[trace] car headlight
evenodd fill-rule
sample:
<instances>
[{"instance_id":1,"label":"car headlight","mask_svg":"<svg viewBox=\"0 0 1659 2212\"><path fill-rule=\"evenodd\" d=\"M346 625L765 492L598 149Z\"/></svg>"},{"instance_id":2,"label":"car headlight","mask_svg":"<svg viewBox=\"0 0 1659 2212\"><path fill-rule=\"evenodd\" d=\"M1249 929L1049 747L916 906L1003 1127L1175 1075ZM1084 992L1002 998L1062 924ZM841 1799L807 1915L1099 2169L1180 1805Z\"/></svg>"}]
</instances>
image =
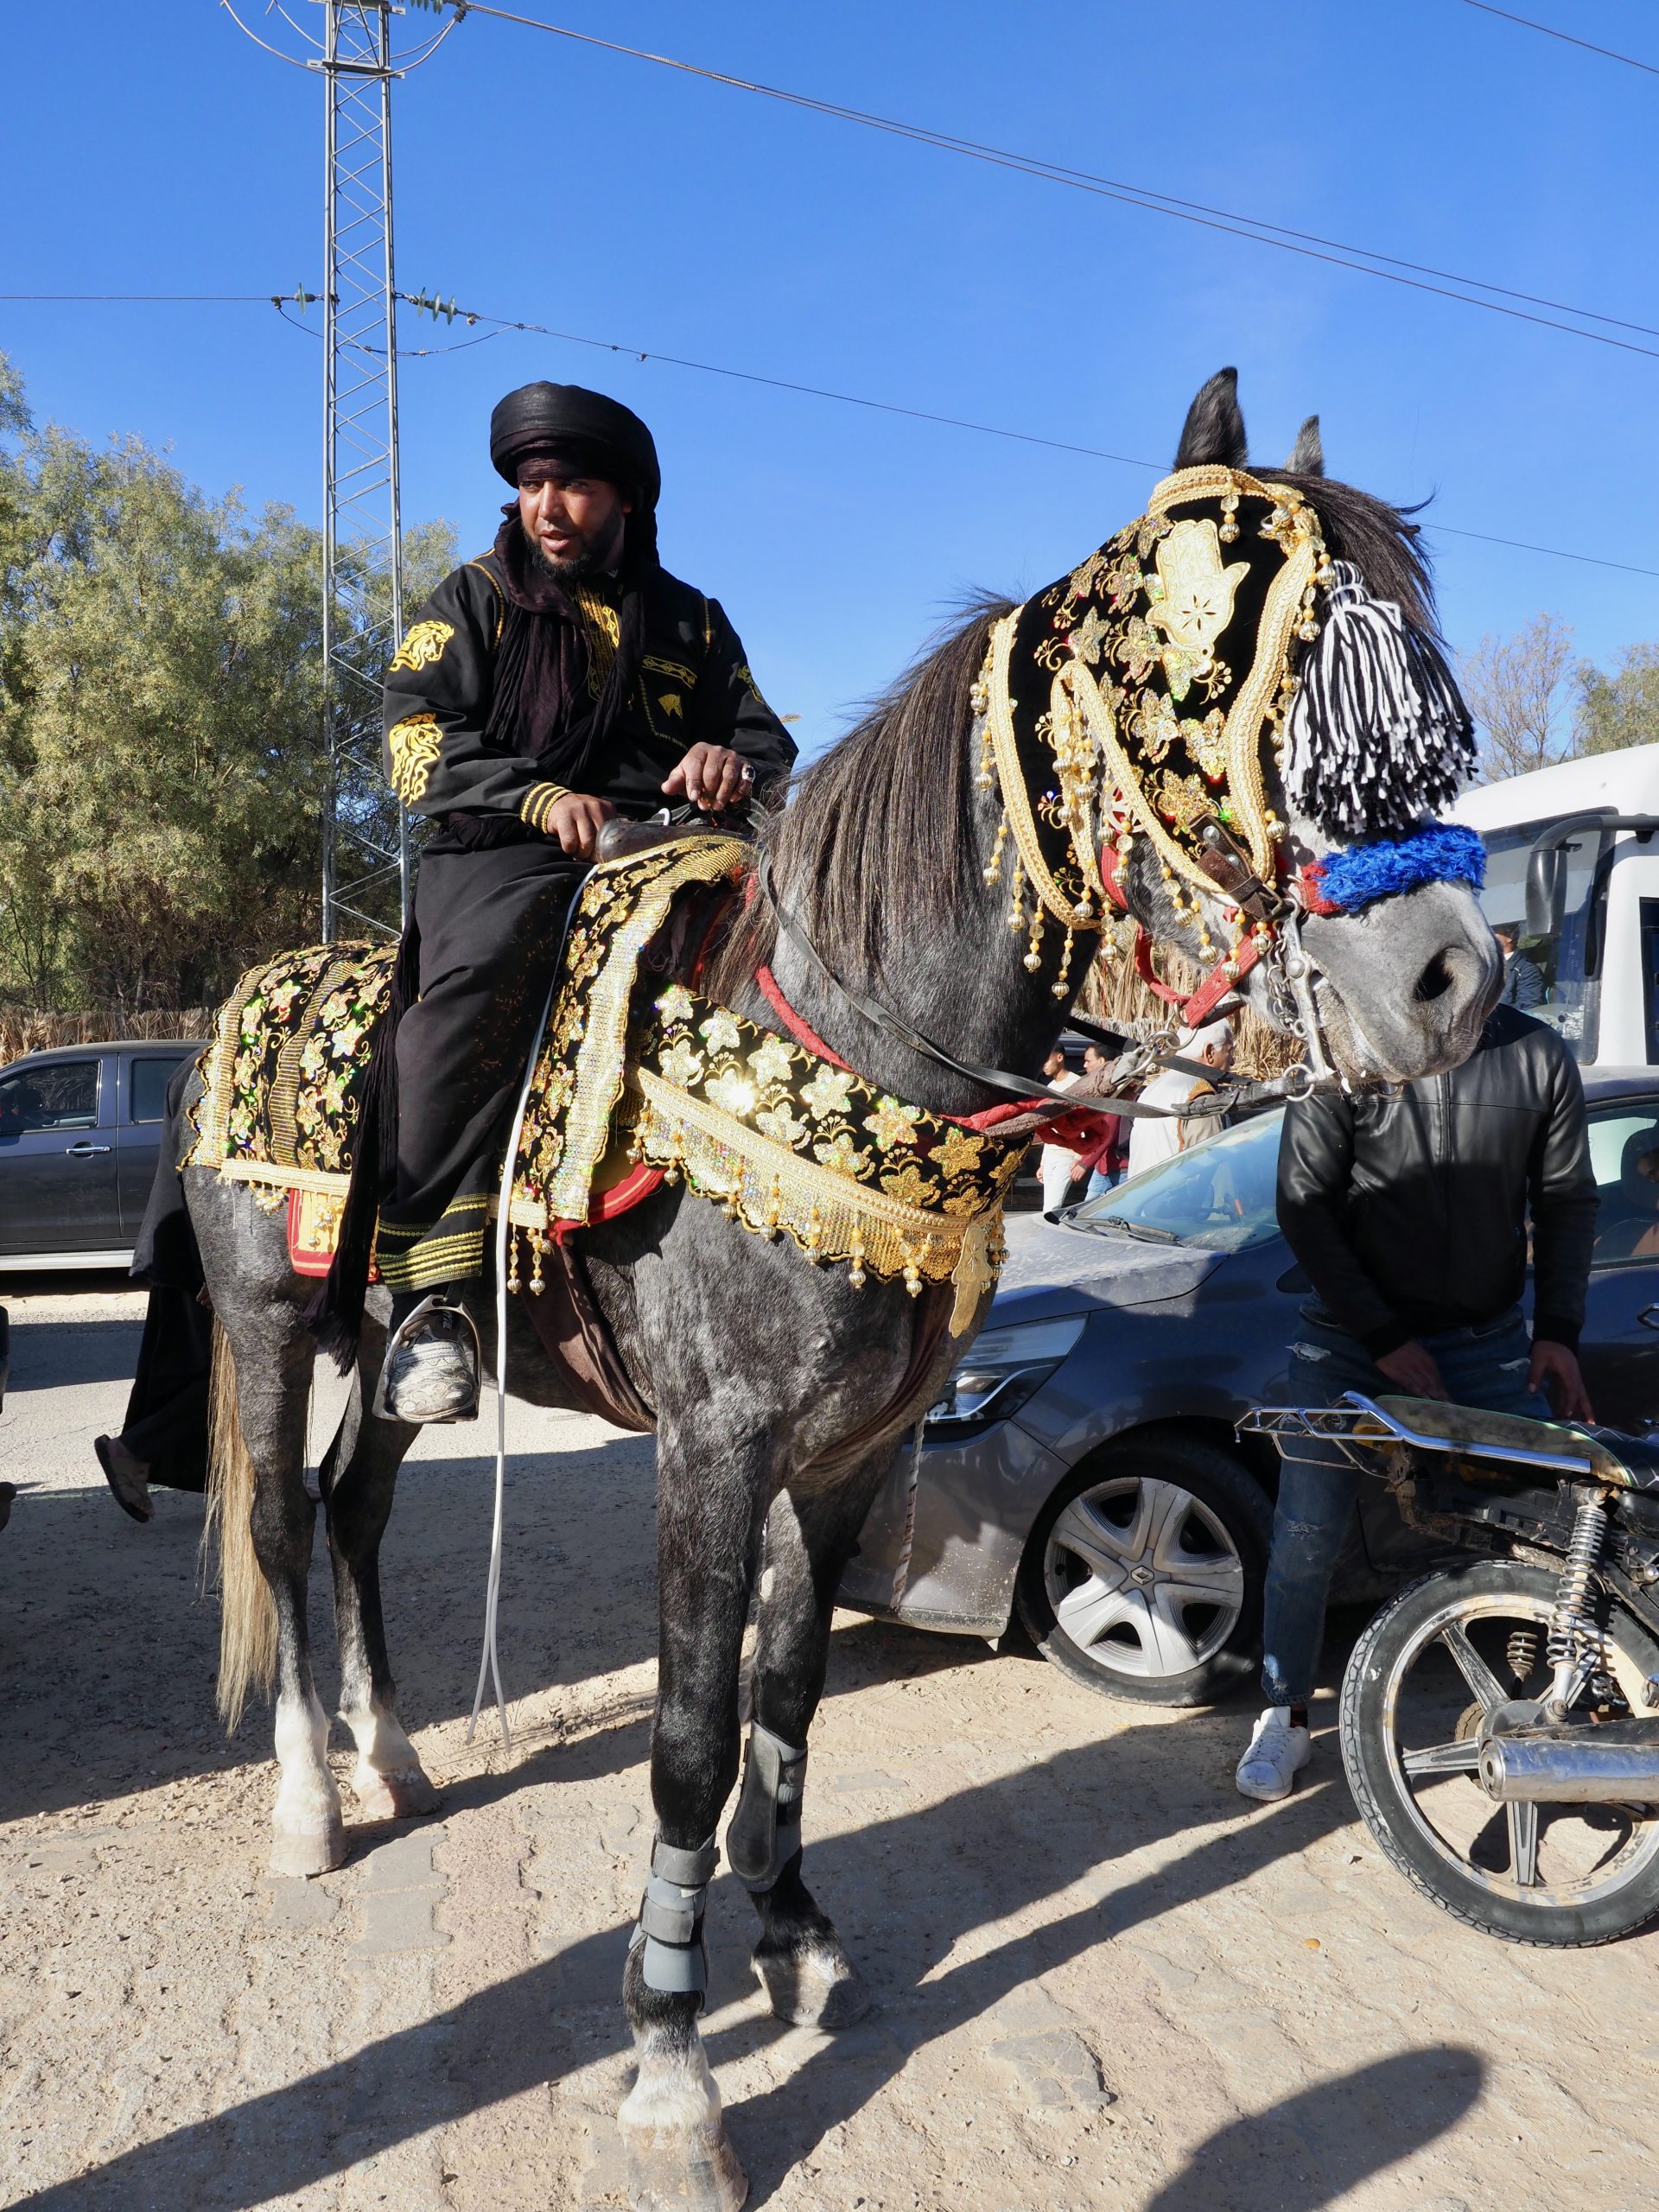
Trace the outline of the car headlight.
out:
<instances>
[{"instance_id":1,"label":"car headlight","mask_svg":"<svg viewBox=\"0 0 1659 2212\"><path fill-rule=\"evenodd\" d=\"M1085 1326L1086 1314L1079 1313L1055 1319L1013 1324L984 1331L951 1371L941 1396L925 1416L928 1430L946 1434L1007 1419L1030 1398L1072 1350Z\"/></svg>"}]
</instances>

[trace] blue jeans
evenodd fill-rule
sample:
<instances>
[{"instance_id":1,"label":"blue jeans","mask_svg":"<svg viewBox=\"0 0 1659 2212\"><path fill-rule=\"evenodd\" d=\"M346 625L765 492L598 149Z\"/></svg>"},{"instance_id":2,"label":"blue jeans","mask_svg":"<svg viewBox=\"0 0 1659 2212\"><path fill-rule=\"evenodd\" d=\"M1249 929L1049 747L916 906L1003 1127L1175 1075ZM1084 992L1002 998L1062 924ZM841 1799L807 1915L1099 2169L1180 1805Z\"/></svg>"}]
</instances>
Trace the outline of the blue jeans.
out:
<instances>
[{"instance_id":1,"label":"blue jeans","mask_svg":"<svg viewBox=\"0 0 1659 2212\"><path fill-rule=\"evenodd\" d=\"M1092 1198L1103 1195L1125 1179L1122 1170L1103 1172L1098 1168L1091 1172L1085 1193L1086 1197Z\"/></svg>"},{"instance_id":2,"label":"blue jeans","mask_svg":"<svg viewBox=\"0 0 1659 2212\"><path fill-rule=\"evenodd\" d=\"M1268 1706L1305 1706L1312 1694L1323 1637L1326 1599L1332 1569L1349 1526L1361 1475L1332 1448L1307 1443L1298 1447L1320 1458L1282 1461L1264 1600L1262 1688ZM1528 1388L1531 1341L1518 1306L1481 1325L1424 1336L1421 1340L1436 1361L1452 1402L1486 1410L1548 1421L1552 1411L1542 1395ZM1303 1334L1291 1348L1290 1402L1306 1407L1336 1404L1345 1391L1357 1390L1372 1398L1398 1391L1354 1338L1332 1325L1303 1315Z\"/></svg>"}]
</instances>

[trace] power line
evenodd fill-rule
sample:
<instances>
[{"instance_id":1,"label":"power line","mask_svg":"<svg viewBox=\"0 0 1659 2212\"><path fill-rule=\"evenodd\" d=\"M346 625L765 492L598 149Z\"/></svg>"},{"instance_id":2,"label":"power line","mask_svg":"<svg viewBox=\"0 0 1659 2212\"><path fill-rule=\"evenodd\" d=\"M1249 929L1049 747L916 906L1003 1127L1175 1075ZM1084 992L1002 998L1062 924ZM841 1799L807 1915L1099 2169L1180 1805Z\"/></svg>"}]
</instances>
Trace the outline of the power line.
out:
<instances>
[{"instance_id":1,"label":"power line","mask_svg":"<svg viewBox=\"0 0 1659 2212\"><path fill-rule=\"evenodd\" d=\"M443 311L451 321L493 324L497 331L518 331L629 357L642 364L653 361L788 391L1102 460L1160 475L1167 473L1162 465L1140 458L832 390L740 369L659 353L617 341L606 341L524 321L511 321L456 307L453 302ZM1643 575L1659 577L1659 570L1486 533L1472 531L1435 521L1424 524L1426 528L1505 547ZM399 296L410 304L431 311L431 300L405 294Z\"/></svg>"},{"instance_id":2,"label":"power line","mask_svg":"<svg viewBox=\"0 0 1659 2212\"><path fill-rule=\"evenodd\" d=\"M438 308L447 320L491 325L486 339L513 332L550 337L556 340L632 359L639 364L658 363L842 404L1103 461L1160 475L1166 472L1161 464L1081 444L734 367L663 353L622 341L603 340L526 321L495 317L451 304ZM275 306L290 327L308 332L308 327L287 313L297 295L109 294L0 295L0 300L99 302L247 303ZM1424 524L1427 529L1503 547L1644 576L1659 577L1659 569L1455 526L1435 519ZM417 358L458 350L486 340L481 339L440 348L398 348L400 356ZM436 304L427 296L398 292L400 302L429 313Z\"/></svg>"},{"instance_id":3,"label":"power line","mask_svg":"<svg viewBox=\"0 0 1659 2212\"><path fill-rule=\"evenodd\" d=\"M1491 0L1463 0L1465 3L1517 25L1649 73L1659 75L1659 67L1593 43L1555 28L1516 14L1491 3Z\"/></svg>"},{"instance_id":4,"label":"power line","mask_svg":"<svg viewBox=\"0 0 1659 2212\"><path fill-rule=\"evenodd\" d=\"M1556 308L1560 312L1658 336L1652 328L1404 260L1154 191L906 121L878 115L612 41L474 0L467 0L465 13L490 17L683 73L1027 175L1359 273L1648 358L1659 359L1659 350L1610 335L1453 288L1465 284L1506 297ZM1446 276L1446 283L1427 282L1428 276Z\"/></svg>"},{"instance_id":5,"label":"power line","mask_svg":"<svg viewBox=\"0 0 1659 2212\"><path fill-rule=\"evenodd\" d=\"M111 302L141 303L234 303L273 304L273 295L139 294L136 293L0 293L0 302L13 302L105 303Z\"/></svg>"}]
</instances>

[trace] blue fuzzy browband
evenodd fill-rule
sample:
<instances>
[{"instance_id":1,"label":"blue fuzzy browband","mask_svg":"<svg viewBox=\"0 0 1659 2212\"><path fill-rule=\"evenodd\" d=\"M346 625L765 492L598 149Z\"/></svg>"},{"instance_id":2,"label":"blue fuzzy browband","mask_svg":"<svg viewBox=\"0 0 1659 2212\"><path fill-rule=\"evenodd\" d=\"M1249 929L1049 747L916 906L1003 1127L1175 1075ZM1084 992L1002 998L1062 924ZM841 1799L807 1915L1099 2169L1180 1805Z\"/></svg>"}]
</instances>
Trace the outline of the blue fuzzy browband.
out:
<instances>
[{"instance_id":1,"label":"blue fuzzy browband","mask_svg":"<svg viewBox=\"0 0 1659 2212\"><path fill-rule=\"evenodd\" d=\"M1486 856L1479 836L1467 828L1436 824L1406 839L1357 844L1329 853L1305 872L1320 902L1344 912L1355 912L1384 897L1403 893L1435 881L1461 882L1478 891L1484 883Z\"/></svg>"}]
</instances>

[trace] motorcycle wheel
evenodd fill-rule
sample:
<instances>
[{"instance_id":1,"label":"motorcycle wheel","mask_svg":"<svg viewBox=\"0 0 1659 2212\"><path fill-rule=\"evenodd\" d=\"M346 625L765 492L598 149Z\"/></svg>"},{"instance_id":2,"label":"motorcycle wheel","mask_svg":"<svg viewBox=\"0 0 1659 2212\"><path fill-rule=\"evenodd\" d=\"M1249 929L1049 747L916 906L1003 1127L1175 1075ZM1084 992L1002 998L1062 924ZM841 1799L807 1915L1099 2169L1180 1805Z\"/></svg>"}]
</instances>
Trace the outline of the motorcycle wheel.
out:
<instances>
[{"instance_id":1,"label":"motorcycle wheel","mask_svg":"<svg viewBox=\"0 0 1659 2212\"><path fill-rule=\"evenodd\" d=\"M1407 1587L1375 1618L1356 1647L1343 1680L1340 1741L1348 1778L1367 1828L1395 1867L1442 1910L1483 1932L1535 1946L1592 1947L1629 1934L1659 1911L1659 1808L1611 1804L1501 1804L1488 1798L1477 1778L1479 1728L1499 1706L1541 1695L1550 1679L1543 1644L1558 1582L1552 1572L1511 1560L1478 1560L1440 1569ZM1642 1683L1659 1669L1659 1643L1619 1605L1611 1605L1605 1625L1608 1675L1618 1686L1617 1717L1645 1716ZM1520 1681L1515 1671L1530 1638L1536 1656Z\"/></svg>"}]
</instances>

